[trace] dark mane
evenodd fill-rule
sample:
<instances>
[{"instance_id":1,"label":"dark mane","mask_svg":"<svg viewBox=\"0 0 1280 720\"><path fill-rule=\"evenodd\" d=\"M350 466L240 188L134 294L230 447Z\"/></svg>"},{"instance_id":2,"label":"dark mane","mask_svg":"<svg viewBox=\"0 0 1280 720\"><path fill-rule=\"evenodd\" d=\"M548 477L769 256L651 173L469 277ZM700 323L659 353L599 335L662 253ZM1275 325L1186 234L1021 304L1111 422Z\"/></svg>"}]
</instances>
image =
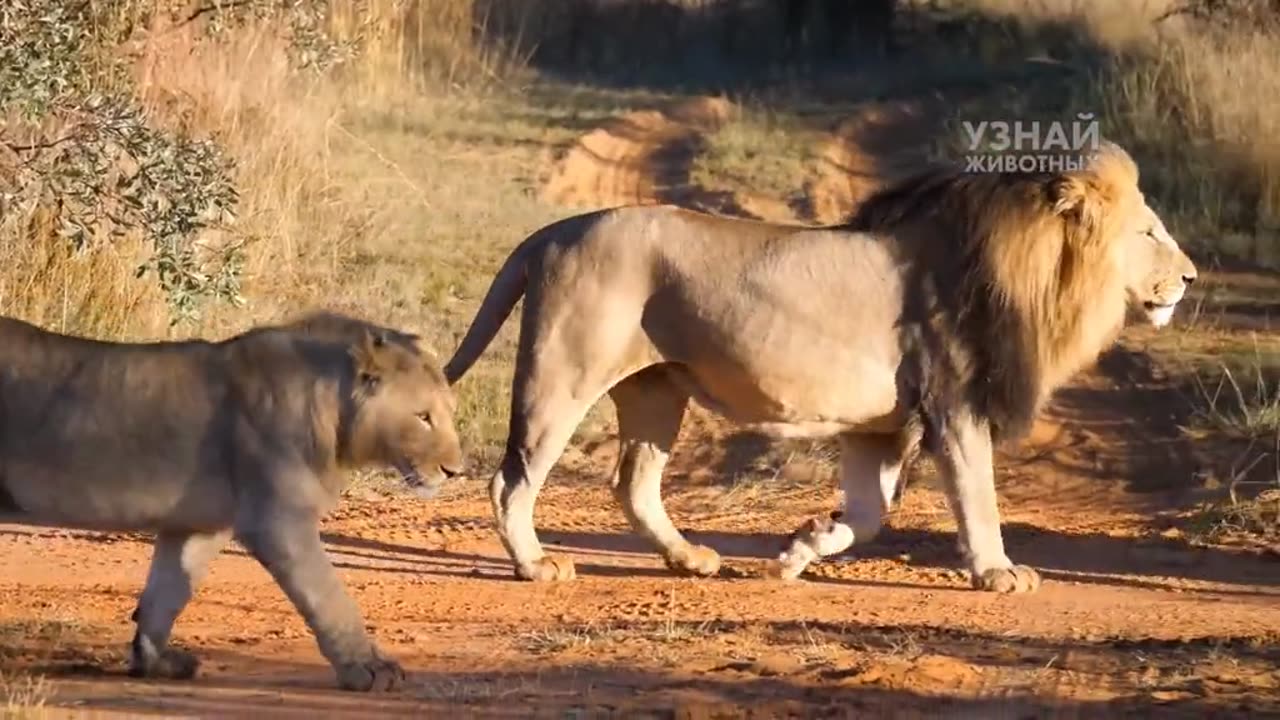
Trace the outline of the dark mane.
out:
<instances>
[{"instance_id":1,"label":"dark mane","mask_svg":"<svg viewBox=\"0 0 1280 720\"><path fill-rule=\"evenodd\" d=\"M1042 404L1065 369L1078 365L1082 355L1102 348L1083 348L1075 338L1083 318L1100 317L1088 298L1106 265L1103 254L1078 238L1098 231L1054 210L1053 192L1083 176L1040 172L967 172L954 164L929 166L873 192L852 214L841 229L890 235L906 271L907 294L898 328L904 356L899 389L924 422L928 442L936 440L950 413L969 412L988 420L995 441L1016 439L1028 433ZM1130 181L1123 164L1120 171L1101 178L1092 174L1086 201L1091 212L1118 212L1120 195ZM1059 306L1076 314L1068 320L1057 314Z\"/></svg>"},{"instance_id":2,"label":"dark mane","mask_svg":"<svg viewBox=\"0 0 1280 720\"><path fill-rule=\"evenodd\" d=\"M913 173L877 189L861 202L841 227L850 231L867 232L885 229L907 221L914 221L937 214L954 182L963 177L962 169L952 164L936 164L924 167Z\"/></svg>"}]
</instances>

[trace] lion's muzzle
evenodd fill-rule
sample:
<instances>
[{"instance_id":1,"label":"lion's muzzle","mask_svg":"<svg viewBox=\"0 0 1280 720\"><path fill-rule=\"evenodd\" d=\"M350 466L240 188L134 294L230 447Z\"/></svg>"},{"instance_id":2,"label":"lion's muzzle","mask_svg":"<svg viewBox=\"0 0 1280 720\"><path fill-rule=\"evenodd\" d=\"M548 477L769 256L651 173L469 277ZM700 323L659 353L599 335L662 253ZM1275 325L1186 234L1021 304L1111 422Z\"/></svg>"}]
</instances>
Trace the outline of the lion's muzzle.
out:
<instances>
[{"instance_id":1,"label":"lion's muzzle","mask_svg":"<svg viewBox=\"0 0 1280 720\"><path fill-rule=\"evenodd\" d=\"M438 476L430 479L425 479L416 467L410 462L405 459L395 464L396 469L401 473L403 481L414 494L425 499L430 499L437 495L442 483L442 478Z\"/></svg>"}]
</instances>

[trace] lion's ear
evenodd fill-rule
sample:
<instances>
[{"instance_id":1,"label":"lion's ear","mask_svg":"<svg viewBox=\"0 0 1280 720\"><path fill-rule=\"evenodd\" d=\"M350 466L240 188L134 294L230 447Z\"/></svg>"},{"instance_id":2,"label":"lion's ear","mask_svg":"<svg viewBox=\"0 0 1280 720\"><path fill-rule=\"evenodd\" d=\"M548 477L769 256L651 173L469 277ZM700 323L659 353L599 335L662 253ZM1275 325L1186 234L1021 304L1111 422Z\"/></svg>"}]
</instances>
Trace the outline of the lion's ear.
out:
<instances>
[{"instance_id":1,"label":"lion's ear","mask_svg":"<svg viewBox=\"0 0 1280 720\"><path fill-rule=\"evenodd\" d=\"M1071 229L1070 236L1078 242L1088 243L1099 238L1098 232L1105 209L1099 196L1098 189L1090 183L1087 178L1072 174L1057 177L1050 181L1047 190L1048 198L1054 214L1062 218Z\"/></svg>"},{"instance_id":2,"label":"lion's ear","mask_svg":"<svg viewBox=\"0 0 1280 720\"><path fill-rule=\"evenodd\" d=\"M387 343L385 336L381 331L366 330L359 341L352 349L357 381L362 385L371 390L377 387L383 374L383 351Z\"/></svg>"},{"instance_id":3,"label":"lion's ear","mask_svg":"<svg viewBox=\"0 0 1280 720\"><path fill-rule=\"evenodd\" d=\"M1086 182L1080 177L1069 175L1063 175L1055 178L1049 182L1047 189L1048 199L1053 212L1058 215L1079 215L1088 200L1088 188Z\"/></svg>"}]
</instances>

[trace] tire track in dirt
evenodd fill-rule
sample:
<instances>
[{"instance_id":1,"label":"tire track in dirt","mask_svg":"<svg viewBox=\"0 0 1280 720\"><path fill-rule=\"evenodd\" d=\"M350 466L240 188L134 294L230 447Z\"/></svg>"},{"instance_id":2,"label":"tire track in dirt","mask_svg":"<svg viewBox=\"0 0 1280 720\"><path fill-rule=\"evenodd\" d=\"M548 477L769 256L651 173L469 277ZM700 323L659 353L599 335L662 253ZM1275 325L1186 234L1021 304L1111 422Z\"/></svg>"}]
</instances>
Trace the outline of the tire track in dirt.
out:
<instances>
[{"instance_id":1,"label":"tire track in dirt","mask_svg":"<svg viewBox=\"0 0 1280 720\"><path fill-rule=\"evenodd\" d=\"M698 97L661 109L632 111L608 121L580 138L559 162L544 187L544 198L550 202L571 207L606 207L628 204L672 203L692 207L717 207L732 199L697 187L690 182L690 166L695 156L704 149L706 133L715 131L728 120L735 107L724 98Z\"/></svg>"},{"instance_id":2,"label":"tire track in dirt","mask_svg":"<svg viewBox=\"0 0 1280 720\"><path fill-rule=\"evenodd\" d=\"M809 178L799 189L799 198L785 198L766 193L701 186L691 181L691 167L696 157L706 149L708 136L735 121L739 108L726 98L703 96L677 102L665 108L632 111L608 121L579 138L555 166L542 191L548 202L575 208L599 208L630 204L668 203L718 214L779 222L832 224L840 222L873 190L926 162L931 142L941 131L940 115L929 103L900 101L868 102L843 119L818 139Z\"/></svg>"},{"instance_id":3,"label":"tire track in dirt","mask_svg":"<svg viewBox=\"0 0 1280 720\"><path fill-rule=\"evenodd\" d=\"M629 204L670 204L716 214L782 222L803 222L811 219L803 210L799 212L785 199L767 194L701 186L690 179L693 162L706 148L708 136L733 122L740 109L724 97L703 96L676 102L665 108L632 111L611 120L580 137L558 162L543 188L544 200L571 208L603 208ZM806 198L800 205L809 205Z\"/></svg>"},{"instance_id":4,"label":"tire track in dirt","mask_svg":"<svg viewBox=\"0 0 1280 720\"><path fill-rule=\"evenodd\" d=\"M818 144L815 176L805 189L813 219L821 224L836 224L844 221L862 201L878 188L926 164L931 141L942 132L940 115L924 102L893 101L867 103L836 124Z\"/></svg>"}]
</instances>

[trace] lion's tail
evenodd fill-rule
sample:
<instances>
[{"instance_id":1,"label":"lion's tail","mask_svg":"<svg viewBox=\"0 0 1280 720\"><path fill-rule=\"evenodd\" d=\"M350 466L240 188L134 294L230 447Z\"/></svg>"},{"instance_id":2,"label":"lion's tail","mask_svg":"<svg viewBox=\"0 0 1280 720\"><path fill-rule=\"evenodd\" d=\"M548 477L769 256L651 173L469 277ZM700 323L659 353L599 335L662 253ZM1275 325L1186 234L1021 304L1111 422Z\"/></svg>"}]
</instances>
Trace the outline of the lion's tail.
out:
<instances>
[{"instance_id":1,"label":"lion's tail","mask_svg":"<svg viewBox=\"0 0 1280 720\"><path fill-rule=\"evenodd\" d=\"M535 232L513 250L496 275L462 342L444 368L444 373L449 384L453 385L466 373L490 344L525 292L527 281L527 266L531 252L541 244L543 232Z\"/></svg>"}]
</instances>

